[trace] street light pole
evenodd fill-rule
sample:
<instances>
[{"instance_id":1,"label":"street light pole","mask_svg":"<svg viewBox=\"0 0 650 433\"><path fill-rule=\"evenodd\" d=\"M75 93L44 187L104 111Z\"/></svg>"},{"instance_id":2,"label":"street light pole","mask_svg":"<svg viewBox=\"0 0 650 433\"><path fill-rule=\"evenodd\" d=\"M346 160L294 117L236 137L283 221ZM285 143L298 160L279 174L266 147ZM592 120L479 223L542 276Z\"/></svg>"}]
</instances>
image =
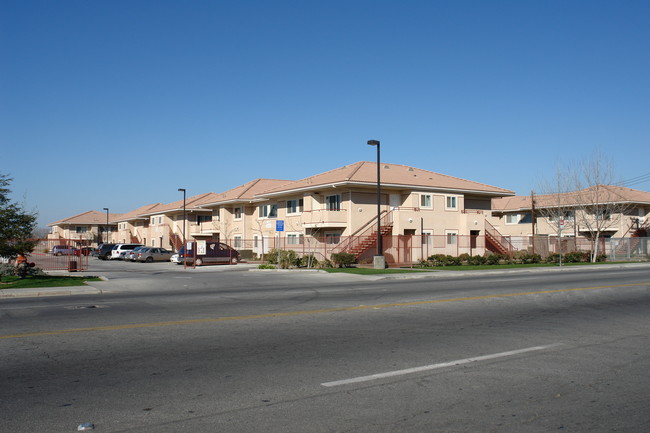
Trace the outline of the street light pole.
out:
<instances>
[{"instance_id":1,"label":"street light pole","mask_svg":"<svg viewBox=\"0 0 650 433\"><path fill-rule=\"evenodd\" d=\"M182 232L183 238L183 243L184 245L186 240L185 238L185 234L186 214L186 189L182 188L179 188L178 191L182 191L183 193L183 228Z\"/></svg>"},{"instance_id":2,"label":"street light pole","mask_svg":"<svg viewBox=\"0 0 650 433\"><path fill-rule=\"evenodd\" d=\"M386 266L385 258L383 254L383 243L381 231L381 188L380 165L380 141L376 140L368 140L367 145L376 146L377 150L377 221L377 253L374 257L374 269L384 269Z\"/></svg>"},{"instance_id":3,"label":"street light pole","mask_svg":"<svg viewBox=\"0 0 650 433\"><path fill-rule=\"evenodd\" d=\"M109 208L104 208L102 209L106 211L106 229L105 227L106 235L106 243L109 243L109 237L108 233L109 229Z\"/></svg>"}]
</instances>

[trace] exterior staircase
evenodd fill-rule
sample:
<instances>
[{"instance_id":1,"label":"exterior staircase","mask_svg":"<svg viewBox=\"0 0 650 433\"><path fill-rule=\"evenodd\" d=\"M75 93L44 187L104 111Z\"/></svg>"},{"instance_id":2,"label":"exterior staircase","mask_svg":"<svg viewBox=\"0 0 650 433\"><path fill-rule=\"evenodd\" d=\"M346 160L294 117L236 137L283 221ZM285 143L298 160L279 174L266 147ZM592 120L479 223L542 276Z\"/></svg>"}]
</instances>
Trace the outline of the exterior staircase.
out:
<instances>
[{"instance_id":1,"label":"exterior staircase","mask_svg":"<svg viewBox=\"0 0 650 433\"><path fill-rule=\"evenodd\" d=\"M174 250L175 251L179 251L180 249L183 245L183 241L181 237L175 233L173 231L171 227L169 227L169 236L170 242Z\"/></svg>"},{"instance_id":2,"label":"exterior staircase","mask_svg":"<svg viewBox=\"0 0 650 433\"><path fill-rule=\"evenodd\" d=\"M491 224L486 220L485 223L485 234L486 248L491 251L498 254L507 255L511 254L516 250L508 238L504 236Z\"/></svg>"},{"instance_id":3,"label":"exterior staircase","mask_svg":"<svg viewBox=\"0 0 650 433\"><path fill-rule=\"evenodd\" d=\"M650 231L650 223L646 221L647 222L642 223L638 220L634 220L626 233L632 232L628 242L620 242L616 250L616 254L623 254L629 251L632 252L636 251L639 246L641 242L640 238L647 237Z\"/></svg>"},{"instance_id":4,"label":"exterior staircase","mask_svg":"<svg viewBox=\"0 0 650 433\"><path fill-rule=\"evenodd\" d=\"M376 217L374 217L354 233L332 250L332 253L337 253L346 252L354 255L357 259L367 251L377 245L377 236ZM391 234L393 229L392 216L392 212L384 211L380 214L381 230L381 236L385 236Z\"/></svg>"}]
</instances>

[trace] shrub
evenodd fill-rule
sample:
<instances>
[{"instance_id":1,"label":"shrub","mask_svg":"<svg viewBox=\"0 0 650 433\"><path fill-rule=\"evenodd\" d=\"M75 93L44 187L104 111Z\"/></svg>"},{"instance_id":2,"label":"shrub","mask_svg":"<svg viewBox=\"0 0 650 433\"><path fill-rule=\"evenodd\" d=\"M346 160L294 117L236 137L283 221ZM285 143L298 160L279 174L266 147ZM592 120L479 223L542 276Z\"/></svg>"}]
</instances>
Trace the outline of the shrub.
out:
<instances>
[{"instance_id":1,"label":"shrub","mask_svg":"<svg viewBox=\"0 0 650 433\"><path fill-rule=\"evenodd\" d=\"M448 256L441 254L437 254L430 256L428 259L428 261L432 267L441 266L445 266L447 263L447 258Z\"/></svg>"},{"instance_id":2,"label":"shrub","mask_svg":"<svg viewBox=\"0 0 650 433\"><path fill-rule=\"evenodd\" d=\"M483 265L487 262L487 258L483 256L477 255L475 256L470 256L466 262L470 265Z\"/></svg>"},{"instance_id":3,"label":"shrub","mask_svg":"<svg viewBox=\"0 0 650 433\"><path fill-rule=\"evenodd\" d=\"M351 267L352 264L356 263L356 258L354 254L342 252L340 253L336 253L332 254L332 262L340 267Z\"/></svg>"},{"instance_id":4,"label":"shrub","mask_svg":"<svg viewBox=\"0 0 650 433\"><path fill-rule=\"evenodd\" d=\"M297 253L293 250L280 250L279 257L278 261L278 249L273 249L267 253L266 257L269 264L276 265L283 269L286 269L294 266L298 266L299 260Z\"/></svg>"},{"instance_id":5,"label":"shrub","mask_svg":"<svg viewBox=\"0 0 650 433\"><path fill-rule=\"evenodd\" d=\"M276 266L268 264L260 264L259 266L258 264L258 269L276 269Z\"/></svg>"},{"instance_id":6,"label":"shrub","mask_svg":"<svg viewBox=\"0 0 650 433\"><path fill-rule=\"evenodd\" d=\"M303 256L300 260L299 264L304 267L313 268L318 266L319 262L313 254L308 254Z\"/></svg>"},{"instance_id":7,"label":"shrub","mask_svg":"<svg viewBox=\"0 0 650 433\"><path fill-rule=\"evenodd\" d=\"M326 259L318 263L319 268L332 268L334 267L332 263L329 259Z\"/></svg>"},{"instance_id":8,"label":"shrub","mask_svg":"<svg viewBox=\"0 0 650 433\"><path fill-rule=\"evenodd\" d=\"M486 263L489 265L499 265L503 257L502 255L498 254L491 254L486 257Z\"/></svg>"},{"instance_id":9,"label":"shrub","mask_svg":"<svg viewBox=\"0 0 650 433\"><path fill-rule=\"evenodd\" d=\"M471 264L470 261L472 257L467 253L463 253L458 256L458 257L461 261L462 264L466 263Z\"/></svg>"}]
</instances>

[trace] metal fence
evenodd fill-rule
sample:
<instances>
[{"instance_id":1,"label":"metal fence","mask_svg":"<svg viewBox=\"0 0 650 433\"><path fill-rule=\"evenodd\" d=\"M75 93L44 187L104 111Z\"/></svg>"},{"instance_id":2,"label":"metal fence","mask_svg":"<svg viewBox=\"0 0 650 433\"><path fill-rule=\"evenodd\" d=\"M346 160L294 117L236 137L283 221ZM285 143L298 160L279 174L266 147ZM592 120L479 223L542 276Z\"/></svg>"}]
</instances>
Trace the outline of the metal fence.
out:
<instances>
[{"instance_id":1,"label":"metal fence","mask_svg":"<svg viewBox=\"0 0 650 433\"><path fill-rule=\"evenodd\" d=\"M33 252L28 255L28 261L35 263L35 266L44 270L53 270L82 271L88 269L88 258L90 253L89 240L61 239L41 239L35 241L37 242Z\"/></svg>"},{"instance_id":2,"label":"metal fence","mask_svg":"<svg viewBox=\"0 0 650 433\"><path fill-rule=\"evenodd\" d=\"M362 251L348 251L357 255L357 262L361 264L369 264L373 262L373 256L377 253L375 240L371 238L361 239L340 236L328 237L297 236L293 237L260 237L253 239L222 239L221 241L237 249L241 254L244 261L265 261L265 255L270 251L276 249L295 251L300 256L313 255L318 261L331 260L333 253L346 252L344 245L359 245L366 244ZM433 255L440 254L455 256L466 254L473 256L491 254L490 248L485 236L439 235L383 235L383 253L388 264L395 265L403 265L414 264ZM509 254L516 254L521 252L538 254L544 258L552 254L574 252L590 252L595 245L587 238L536 236L508 236ZM599 254L607 254L607 261L648 260L650 252L649 238L601 238L596 246Z\"/></svg>"},{"instance_id":3,"label":"metal fence","mask_svg":"<svg viewBox=\"0 0 650 433\"><path fill-rule=\"evenodd\" d=\"M359 264L369 264L373 262L373 257L376 253L376 239L370 238L334 236L319 237L307 236L286 236L284 237L257 237L253 239L234 238L220 240L240 251L242 260L250 262L265 262L267 253L274 249L293 250L301 257L310 255L320 262L331 259L333 253L346 252L345 245L366 245L353 252ZM387 235L383 238L383 253L389 265L406 265L415 264L434 255L441 254L455 256L466 254L473 256L490 254L489 243L485 236L439 235ZM36 247L27 259L44 270L61 270L78 271L87 270L89 266L89 248L87 240L63 239L49 240L39 239ZM561 238L545 236L508 236L509 254L516 254L520 252L535 253L547 258L551 254L575 252L591 252L593 245L588 238L565 237ZM599 254L607 254L607 261L630 261L650 259L650 238L631 237L633 238L601 238L597 246Z\"/></svg>"}]
</instances>

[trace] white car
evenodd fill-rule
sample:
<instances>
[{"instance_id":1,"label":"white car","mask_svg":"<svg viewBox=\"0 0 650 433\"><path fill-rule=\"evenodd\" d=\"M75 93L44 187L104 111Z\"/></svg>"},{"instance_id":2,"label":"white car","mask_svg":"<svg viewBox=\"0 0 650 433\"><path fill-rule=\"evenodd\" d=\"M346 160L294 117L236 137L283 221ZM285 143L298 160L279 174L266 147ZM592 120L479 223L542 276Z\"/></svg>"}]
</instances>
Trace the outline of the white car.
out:
<instances>
[{"instance_id":1,"label":"white car","mask_svg":"<svg viewBox=\"0 0 650 433\"><path fill-rule=\"evenodd\" d=\"M180 256L177 252L170 257L170 262L178 264L182 264L182 259L181 261Z\"/></svg>"},{"instance_id":2,"label":"white car","mask_svg":"<svg viewBox=\"0 0 650 433\"><path fill-rule=\"evenodd\" d=\"M124 254L132 250L137 247L142 246L141 244L116 244L111 251L111 256L109 259L113 260L118 259L124 259Z\"/></svg>"}]
</instances>

